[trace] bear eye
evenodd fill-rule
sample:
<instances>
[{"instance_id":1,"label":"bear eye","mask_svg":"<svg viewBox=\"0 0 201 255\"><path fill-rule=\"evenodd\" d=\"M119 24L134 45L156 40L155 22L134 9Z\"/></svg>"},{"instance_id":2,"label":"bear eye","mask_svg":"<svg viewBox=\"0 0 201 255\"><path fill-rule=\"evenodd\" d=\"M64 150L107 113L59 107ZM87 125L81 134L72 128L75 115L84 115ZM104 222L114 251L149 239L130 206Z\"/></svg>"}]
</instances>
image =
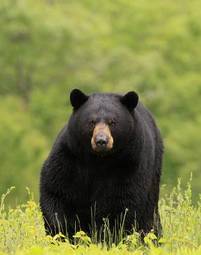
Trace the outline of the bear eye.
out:
<instances>
[{"instance_id":1,"label":"bear eye","mask_svg":"<svg viewBox=\"0 0 201 255\"><path fill-rule=\"evenodd\" d=\"M116 125L116 121L114 120L109 120L108 123L109 126L114 127Z\"/></svg>"},{"instance_id":2,"label":"bear eye","mask_svg":"<svg viewBox=\"0 0 201 255\"><path fill-rule=\"evenodd\" d=\"M89 128L92 129L95 127L95 122L96 121L92 120L90 121L89 122Z\"/></svg>"}]
</instances>

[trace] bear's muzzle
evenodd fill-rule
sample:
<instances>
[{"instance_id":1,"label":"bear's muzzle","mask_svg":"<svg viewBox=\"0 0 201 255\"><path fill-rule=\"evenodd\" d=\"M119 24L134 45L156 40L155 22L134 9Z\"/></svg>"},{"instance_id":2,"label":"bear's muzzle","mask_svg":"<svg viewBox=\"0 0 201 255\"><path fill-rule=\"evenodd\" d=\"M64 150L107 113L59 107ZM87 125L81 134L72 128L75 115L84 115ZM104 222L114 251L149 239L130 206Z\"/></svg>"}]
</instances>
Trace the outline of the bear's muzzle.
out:
<instances>
[{"instance_id":1,"label":"bear's muzzle","mask_svg":"<svg viewBox=\"0 0 201 255\"><path fill-rule=\"evenodd\" d=\"M100 122L101 123L97 123L93 131L93 134L91 139L91 143L92 149L96 152L105 152L110 151L113 147L113 138L109 127L107 124Z\"/></svg>"}]
</instances>

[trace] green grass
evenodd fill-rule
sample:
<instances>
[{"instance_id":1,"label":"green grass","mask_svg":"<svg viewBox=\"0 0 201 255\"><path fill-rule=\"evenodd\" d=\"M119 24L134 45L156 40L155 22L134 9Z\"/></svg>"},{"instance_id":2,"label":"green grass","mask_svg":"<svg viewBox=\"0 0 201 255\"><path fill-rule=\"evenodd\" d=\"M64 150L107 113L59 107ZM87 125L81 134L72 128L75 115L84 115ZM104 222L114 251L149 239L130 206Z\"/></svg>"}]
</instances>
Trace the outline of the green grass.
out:
<instances>
[{"instance_id":1,"label":"green grass","mask_svg":"<svg viewBox=\"0 0 201 255\"><path fill-rule=\"evenodd\" d=\"M163 228L163 237L158 241L162 244L157 247L152 240L156 238L153 233L148 234L144 239L145 245L140 242L136 233L125 238L117 245L112 244L109 249L105 243L93 243L90 238L81 231L75 235L73 244L67 240L64 242L59 242L60 236L58 235L53 238L45 235L41 213L38 206L31 197L25 204L20 205L13 209L5 209L6 199L12 188L2 196L0 207L0 255L10 254L25 255L61 254L72 255L91 254L95 255L118 254L134 254L138 255L147 254L152 254L156 255L165 254L165 255L174 254L183 255L190 254L201 255L201 196L195 205L192 204L190 183L183 192L179 181L177 186L170 194L160 199L160 211Z\"/></svg>"}]
</instances>

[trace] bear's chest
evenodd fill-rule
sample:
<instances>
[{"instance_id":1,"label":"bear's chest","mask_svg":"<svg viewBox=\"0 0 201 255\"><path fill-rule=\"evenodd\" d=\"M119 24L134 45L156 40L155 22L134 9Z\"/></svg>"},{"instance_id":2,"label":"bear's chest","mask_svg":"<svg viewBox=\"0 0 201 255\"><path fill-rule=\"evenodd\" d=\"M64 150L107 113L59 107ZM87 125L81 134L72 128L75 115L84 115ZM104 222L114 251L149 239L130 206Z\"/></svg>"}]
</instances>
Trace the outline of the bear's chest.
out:
<instances>
[{"instance_id":1,"label":"bear's chest","mask_svg":"<svg viewBox=\"0 0 201 255\"><path fill-rule=\"evenodd\" d=\"M116 167L98 165L88 168L83 165L79 167L78 172L71 181L66 188L66 200L68 204L70 203L73 208L75 208L78 213L90 212L91 208L97 206L97 210L106 212L113 211L120 211L125 209L129 202L134 196L132 190L133 182L131 176L127 176L125 173L125 169L115 166Z\"/></svg>"}]
</instances>

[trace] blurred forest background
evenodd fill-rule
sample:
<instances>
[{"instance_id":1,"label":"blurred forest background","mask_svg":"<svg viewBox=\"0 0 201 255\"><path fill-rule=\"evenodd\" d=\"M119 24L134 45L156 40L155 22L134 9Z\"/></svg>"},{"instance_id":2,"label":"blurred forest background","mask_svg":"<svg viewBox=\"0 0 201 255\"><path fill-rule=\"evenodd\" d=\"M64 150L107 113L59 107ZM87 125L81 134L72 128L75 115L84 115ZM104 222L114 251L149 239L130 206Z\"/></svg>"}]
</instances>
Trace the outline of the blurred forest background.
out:
<instances>
[{"instance_id":1,"label":"blurred forest background","mask_svg":"<svg viewBox=\"0 0 201 255\"><path fill-rule=\"evenodd\" d=\"M190 1L172 0L166 1L157 0L153 1L137 0L105 0L101 1L91 0L0 0L0 195L10 186L17 186L12 199L15 203L23 200L26 196L25 186L30 187L37 199L40 168L50 149L55 137L66 121L71 111L69 100L69 93L72 88L79 88L88 93L100 91L125 93L130 90L136 90L144 103L153 113L161 130L165 143L165 156L162 181L169 189L177 182L177 178L181 177L184 183L189 180L191 171L193 175L193 193L196 197L201 191L201 53L201 2L196 0Z\"/></svg>"}]
</instances>

